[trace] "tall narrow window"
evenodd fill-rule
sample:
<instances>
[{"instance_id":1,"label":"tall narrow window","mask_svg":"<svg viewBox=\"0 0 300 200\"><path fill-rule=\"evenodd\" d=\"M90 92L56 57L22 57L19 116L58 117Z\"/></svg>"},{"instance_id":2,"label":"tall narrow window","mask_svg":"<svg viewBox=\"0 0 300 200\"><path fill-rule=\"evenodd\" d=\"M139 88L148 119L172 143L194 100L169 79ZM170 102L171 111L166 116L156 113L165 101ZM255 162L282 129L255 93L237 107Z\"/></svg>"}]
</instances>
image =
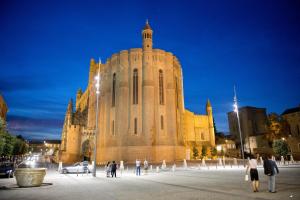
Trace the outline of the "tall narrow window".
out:
<instances>
[{"instance_id":1,"label":"tall narrow window","mask_svg":"<svg viewBox=\"0 0 300 200\"><path fill-rule=\"evenodd\" d=\"M160 105L163 105L164 103L164 92L163 77L163 71L161 70L159 70L159 97Z\"/></svg>"},{"instance_id":2,"label":"tall narrow window","mask_svg":"<svg viewBox=\"0 0 300 200\"><path fill-rule=\"evenodd\" d=\"M139 70L135 69L133 71L133 104L138 104L138 71Z\"/></svg>"},{"instance_id":3,"label":"tall narrow window","mask_svg":"<svg viewBox=\"0 0 300 200\"><path fill-rule=\"evenodd\" d=\"M201 134L201 140L205 140L203 131Z\"/></svg>"},{"instance_id":4,"label":"tall narrow window","mask_svg":"<svg viewBox=\"0 0 300 200\"><path fill-rule=\"evenodd\" d=\"M164 128L164 119L162 114L161 116L161 130L165 129Z\"/></svg>"},{"instance_id":5,"label":"tall narrow window","mask_svg":"<svg viewBox=\"0 0 300 200\"><path fill-rule=\"evenodd\" d=\"M116 106L115 105L116 90L116 75L114 72L113 76L112 91L112 107Z\"/></svg>"},{"instance_id":6,"label":"tall narrow window","mask_svg":"<svg viewBox=\"0 0 300 200\"><path fill-rule=\"evenodd\" d=\"M134 118L134 134L137 134L137 118Z\"/></svg>"},{"instance_id":7,"label":"tall narrow window","mask_svg":"<svg viewBox=\"0 0 300 200\"><path fill-rule=\"evenodd\" d=\"M176 76L175 78L175 86L176 100L176 107L179 108L178 95L178 81Z\"/></svg>"},{"instance_id":8,"label":"tall narrow window","mask_svg":"<svg viewBox=\"0 0 300 200\"><path fill-rule=\"evenodd\" d=\"M113 119L112 124L112 135L115 135L115 124Z\"/></svg>"}]
</instances>

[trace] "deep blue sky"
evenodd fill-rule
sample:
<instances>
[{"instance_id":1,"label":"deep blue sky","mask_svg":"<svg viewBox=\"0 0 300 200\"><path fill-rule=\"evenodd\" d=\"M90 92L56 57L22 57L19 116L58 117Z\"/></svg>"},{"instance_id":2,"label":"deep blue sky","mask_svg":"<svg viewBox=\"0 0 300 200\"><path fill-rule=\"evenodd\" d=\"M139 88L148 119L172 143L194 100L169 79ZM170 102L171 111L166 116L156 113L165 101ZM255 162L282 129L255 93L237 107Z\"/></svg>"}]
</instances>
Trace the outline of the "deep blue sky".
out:
<instances>
[{"instance_id":1,"label":"deep blue sky","mask_svg":"<svg viewBox=\"0 0 300 200\"><path fill-rule=\"evenodd\" d=\"M267 108L268 112L282 113L284 109L297 106L300 102L300 1L273 0L207 1L114 1L43 1L27 1L0 0L0 92L6 100L9 107L8 120L9 129L16 134L21 134L28 138L60 138L61 131L68 100L75 97L76 90L80 87L86 89L90 59L100 57L104 60L120 50L137 47L141 47L141 31L147 17L154 31L154 47L173 52L180 60L183 69L184 79L185 106L196 113L204 113L206 100L211 99L217 130L228 131L227 112L232 111L233 85L236 84L240 104Z\"/></svg>"}]
</instances>

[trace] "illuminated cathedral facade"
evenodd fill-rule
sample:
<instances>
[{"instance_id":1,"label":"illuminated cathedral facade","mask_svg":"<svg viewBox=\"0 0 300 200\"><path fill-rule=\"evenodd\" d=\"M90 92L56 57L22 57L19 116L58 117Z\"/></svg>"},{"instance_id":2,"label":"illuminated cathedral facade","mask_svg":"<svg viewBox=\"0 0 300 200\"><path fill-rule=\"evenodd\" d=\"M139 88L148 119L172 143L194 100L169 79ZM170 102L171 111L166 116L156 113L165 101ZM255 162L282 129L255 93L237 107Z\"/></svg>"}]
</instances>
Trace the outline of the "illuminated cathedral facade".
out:
<instances>
[{"instance_id":1,"label":"illuminated cathedral facade","mask_svg":"<svg viewBox=\"0 0 300 200\"><path fill-rule=\"evenodd\" d=\"M153 48L153 32L148 21L142 31L142 48L135 48L124 50L114 54L103 63L97 63L92 58L90 62L89 79L85 92L78 90L75 104L70 100L66 114L62 132L62 143L60 151L60 160L70 163L87 158L93 159L93 153L96 142L97 148L96 159L98 163L114 160L119 161L133 162L137 159L146 159L151 162L172 161L190 158L194 146L200 150L203 146L210 147L215 147L215 135L213 123L212 106L207 100L206 115L198 115L186 109L184 105L183 78L181 65L177 57L170 52ZM100 87L98 121L98 132L95 131L96 121L96 100L95 77L99 70L100 76ZM95 134L97 134L97 141L95 142Z\"/></svg>"}]
</instances>

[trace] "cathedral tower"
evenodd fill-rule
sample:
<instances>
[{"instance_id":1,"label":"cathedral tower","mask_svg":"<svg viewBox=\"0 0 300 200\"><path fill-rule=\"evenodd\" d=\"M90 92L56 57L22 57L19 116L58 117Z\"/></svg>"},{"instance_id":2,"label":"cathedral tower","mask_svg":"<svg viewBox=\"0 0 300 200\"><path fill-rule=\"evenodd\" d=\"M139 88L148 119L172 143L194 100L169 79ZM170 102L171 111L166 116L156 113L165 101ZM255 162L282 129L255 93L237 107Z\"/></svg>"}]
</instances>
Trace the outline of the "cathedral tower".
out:
<instances>
[{"instance_id":1,"label":"cathedral tower","mask_svg":"<svg viewBox=\"0 0 300 200\"><path fill-rule=\"evenodd\" d=\"M151 52L153 44L152 42L152 38L153 32L149 24L148 20L146 20L146 23L144 28L142 32L143 44L143 50L145 51L150 50Z\"/></svg>"},{"instance_id":2,"label":"cathedral tower","mask_svg":"<svg viewBox=\"0 0 300 200\"><path fill-rule=\"evenodd\" d=\"M207 101L206 108L208 119L209 132L210 138L210 142L212 146L215 146L215 132L214 128L213 121L212 109L211 104L209 100L209 98Z\"/></svg>"}]
</instances>

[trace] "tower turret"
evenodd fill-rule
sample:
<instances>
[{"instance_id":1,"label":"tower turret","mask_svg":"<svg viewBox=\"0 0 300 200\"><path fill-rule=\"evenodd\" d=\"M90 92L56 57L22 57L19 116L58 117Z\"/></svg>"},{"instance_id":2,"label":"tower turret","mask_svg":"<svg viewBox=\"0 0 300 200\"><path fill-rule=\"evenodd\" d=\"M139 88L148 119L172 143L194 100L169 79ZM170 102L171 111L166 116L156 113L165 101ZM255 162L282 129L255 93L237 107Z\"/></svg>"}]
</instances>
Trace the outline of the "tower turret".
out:
<instances>
[{"instance_id":1,"label":"tower turret","mask_svg":"<svg viewBox=\"0 0 300 200\"><path fill-rule=\"evenodd\" d=\"M209 130L210 138L210 142L212 146L215 146L215 134L213 122L213 117L211 104L209 100L209 99L207 100L206 109L208 118Z\"/></svg>"},{"instance_id":2,"label":"tower turret","mask_svg":"<svg viewBox=\"0 0 300 200\"><path fill-rule=\"evenodd\" d=\"M151 50L152 50L153 43L152 42L152 38L153 32L148 22L148 20L146 20L146 23L144 28L142 32L143 45L143 49L144 51Z\"/></svg>"},{"instance_id":3,"label":"tower turret","mask_svg":"<svg viewBox=\"0 0 300 200\"><path fill-rule=\"evenodd\" d=\"M90 64L89 79L89 84L92 84L93 82L97 67L95 60L93 58L90 60Z\"/></svg>"},{"instance_id":4,"label":"tower turret","mask_svg":"<svg viewBox=\"0 0 300 200\"><path fill-rule=\"evenodd\" d=\"M71 98L68 104L67 110L65 118L65 122L64 123L68 125L71 125L72 121L73 107L73 101Z\"/></svg>"},{"instance_id":5,"label":"tower turret","mask_svg":"<svg viewBox=\"0 0 300 200\"><path fill-rule=\"evenodd\" d=\"M79 105L79 101L83 93L80 87L77 91L76 98L76 112L77 110Z\"/></svg>"}]
</instances>

